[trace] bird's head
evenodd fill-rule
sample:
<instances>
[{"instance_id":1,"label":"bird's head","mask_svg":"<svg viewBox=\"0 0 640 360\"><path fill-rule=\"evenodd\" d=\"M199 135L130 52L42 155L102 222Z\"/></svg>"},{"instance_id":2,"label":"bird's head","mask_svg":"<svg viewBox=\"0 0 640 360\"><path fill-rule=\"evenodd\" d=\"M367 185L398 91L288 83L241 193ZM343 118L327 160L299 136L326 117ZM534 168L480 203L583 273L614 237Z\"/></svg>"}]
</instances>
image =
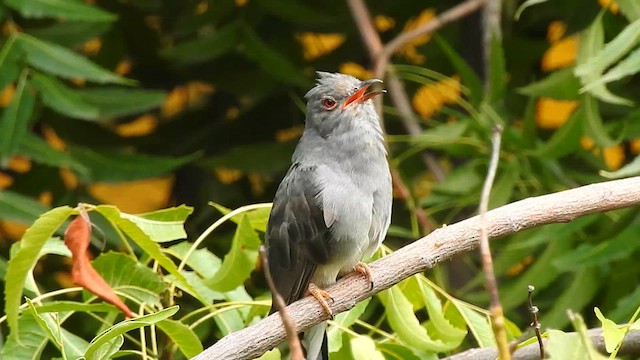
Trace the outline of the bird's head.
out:
<instances>
[{"instance_id":1,"label":"bird's head","mask_svg":"<svg viewBox=\"0 0 640 360\"><path fill-rule=\"evenodd\" d=\"M378 95L387 91L376 87L372 89L372 85L383 83L378 79L374 79L363 81L351 76L339 73L317 72L318 76L317 83L305 96L307 100L307 121L311 121L317 126L326 128L335 126L346 117L355 117L360 116L373 117L377 120L373 103L369 100Z\"/></svg>"}]
</instances>

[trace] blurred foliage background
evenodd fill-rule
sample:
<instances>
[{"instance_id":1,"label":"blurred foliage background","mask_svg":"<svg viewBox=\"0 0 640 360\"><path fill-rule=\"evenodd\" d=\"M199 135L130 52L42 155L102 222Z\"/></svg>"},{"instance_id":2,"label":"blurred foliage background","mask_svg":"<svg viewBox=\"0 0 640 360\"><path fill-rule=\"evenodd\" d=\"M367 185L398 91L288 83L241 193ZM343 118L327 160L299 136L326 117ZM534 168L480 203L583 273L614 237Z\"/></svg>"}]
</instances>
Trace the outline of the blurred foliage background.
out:
<instances>
[{"instance_id":1,"label":"blurred foliage background","mask_svg":"<svg viewBox=\"0 0 640 360\"><path fill-rule=\"evenodd\" d=\"M304 92L314 84L315 70L338 71L364 79L372 77L369 60L347 5L344 1L248 0L158 0L82 1L2 0L0 7L3 46L0 50L0 271L4 277L11 247L40 215L52 207L81 203L112 204L127 213L142 213L185 203L195 209L186 224L188 239L194 239L221 214L208 201L230 208L271 200L304 126ZM633 0L550 0L525 9L516 20L517 0L505 0L501 44L495 46L486 75L484 65L481 14L475 13L408 43L393 55L391 69L402 79L422 134L408 137L402 118L387 97L384 101L384 123L388 136L391 162L410 193L395 199L392 228L385 244L394 250L425 234L430 228L419 225L415 209L422 208L433 228L467 218L475 213L488 160L490 126L497 121L505 126L501 162L490 204L492 208L512 201L639 172L640 144L639 84L634 74L640 71L640 9ZM570 324L564 310L584 311L589 325L598 325L590 308L597 304L613 321L626 322L640 304L640 267L637 262L638 209L627 209L527 231L494 243L495 262L507 317L523 330L529 322L525 304L528 284L536 285L543 326L565 328ZM376 29L384 42L426 23L459 1L368 1ZM450 294L481 307L488 306L476 255L470 254L438 267L427 277ZM33 272L43 290L72 286L66 259L47 257L37 265ZM221 233L204 241L209 254L220 259L232 249L233 227L225 225ZM105 235L96 237L92 251L123 250L119 238L97 220ZM263 297L266 288L259 270L241 279L247 294ZM202 329L198 334L206 346L226 331ZM384 319L383 307L369 306L365 319ZM426 151L442 176L434 176L421 159ZM492 93L484 93L484 82L492 82ZM78 325L75 333L92 332Z\"/></svg>"}]
</instances>

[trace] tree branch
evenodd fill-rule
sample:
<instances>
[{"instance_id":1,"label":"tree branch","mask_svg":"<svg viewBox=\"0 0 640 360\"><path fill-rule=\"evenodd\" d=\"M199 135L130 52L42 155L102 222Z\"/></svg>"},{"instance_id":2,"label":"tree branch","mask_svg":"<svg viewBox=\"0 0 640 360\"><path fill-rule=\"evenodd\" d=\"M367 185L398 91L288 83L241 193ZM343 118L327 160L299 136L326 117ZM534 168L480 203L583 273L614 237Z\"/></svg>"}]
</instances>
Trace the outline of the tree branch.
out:
<instances>
[{"instance_id":1,"label":"tree branch","mask_svg":"<svg viewBox=\"0 0 640 360\"><path fill-rule=\"evenodd\" d=\"M447 357L441 360L494 360L499 356L495 348L475 348ZM635 330L628 333L624 339L620 350L619 355L634 355L636 356L640 354L640 330ZM523 347L515 351L512 355L512 360L540 360L539 344L536 342ZM588 331L590 337L596 349L601 353L606 354L605 344L601 328L595 328ZM546 343L547 339L541 340Z\"/></svg>"},{"instance_id":2,"label":"tree branch","mask_svg":"<svg viewBox=\"0 0 640 360\"><path fill-rule=\"evenodd\" d=\"M341 279L334 285L326 289L335 301L330 305L334 314L349 310L357 303L413 275L431 268L437 264L454 256L477 248L479 244L479 236L480 221L478 216L436 230L430 234L370 264L375 288L370 290L370 283L362 276L351 274ZM545 224L568 222L578 217L636 205L640 205L640 176L626 179L604 182L537 197L529 198L494 209L486 214L489 238L493 239ZM251 359L257 357L286 339L285 330L279 315L273 314L253 325L226 336L200 354L194 359ZM298 330L303 331L328 318L315 299L307 297L288 306L287 313L295 323Z\"/></svg>"}]
</instances>

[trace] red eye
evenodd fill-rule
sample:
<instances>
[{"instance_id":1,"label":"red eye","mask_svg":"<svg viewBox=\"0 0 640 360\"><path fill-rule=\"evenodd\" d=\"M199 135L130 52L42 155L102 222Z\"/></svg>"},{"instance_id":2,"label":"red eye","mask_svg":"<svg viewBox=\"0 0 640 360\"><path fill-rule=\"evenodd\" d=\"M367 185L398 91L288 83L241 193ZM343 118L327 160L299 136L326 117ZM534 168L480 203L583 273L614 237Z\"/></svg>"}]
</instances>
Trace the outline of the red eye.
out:
<instances>
[{"instance_id":1,"label":"red eye","mask_svg":"<svg viewBox=\"0 0 640 360\"><path fill-rule=\"evenodd\" d=\"M325 109L330 110L334 109L335 108L337 104L335 100L328 98L324 98L326 99L322 99L322 104Z\"/></svg>"}]
</instances>

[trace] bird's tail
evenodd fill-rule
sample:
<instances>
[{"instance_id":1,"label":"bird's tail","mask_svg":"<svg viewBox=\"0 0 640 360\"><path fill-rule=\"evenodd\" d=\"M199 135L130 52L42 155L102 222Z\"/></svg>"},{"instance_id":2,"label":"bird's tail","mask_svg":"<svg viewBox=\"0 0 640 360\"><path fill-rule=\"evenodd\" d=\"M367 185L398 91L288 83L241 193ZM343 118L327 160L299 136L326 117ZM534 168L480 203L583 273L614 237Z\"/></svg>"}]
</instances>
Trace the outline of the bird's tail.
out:
<instances>
[{"instance_id":1,"label":"bird's tail","mask_svg":"<svg viewBox=\"0 0 640 360\"><path fill-rule=\"evenodd\" d=\"M328 341L326 332L327 326L327 322L325 321L316 325L304 332L302 343L306 351L306 360L328 360Z\"/></svg>"}]
</instances>

